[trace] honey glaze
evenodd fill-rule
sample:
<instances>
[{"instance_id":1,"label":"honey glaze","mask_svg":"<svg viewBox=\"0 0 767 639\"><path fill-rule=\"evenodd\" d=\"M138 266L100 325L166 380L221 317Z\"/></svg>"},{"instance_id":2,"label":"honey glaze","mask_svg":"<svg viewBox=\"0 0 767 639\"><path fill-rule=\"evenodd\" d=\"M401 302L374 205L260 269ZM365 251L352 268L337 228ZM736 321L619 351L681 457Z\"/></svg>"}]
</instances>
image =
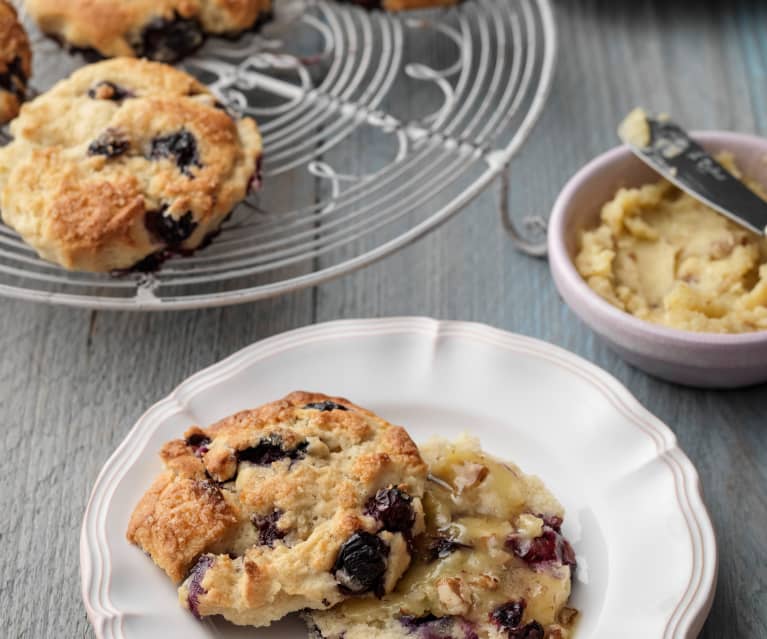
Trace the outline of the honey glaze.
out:
<instances>
[{"instance_id":1,"label":"honey glaze","mask_svg":"<svg viewBox=\"0 0 767 639\"><path fill-rule=\"evenodd\" d=\"M347 627L346 636L357 636L347 629L360 625L383 627L397 619L417 637L420 623L438 623L425 619L457 618L469 630L446 634L425 631L427 636L515 637L514 628L524 628L528 623L541 624L541 637L567 638L576 612L566 606L570 594L572 550L559 531L563 515L562 507L537 478L526 476L515 466L501 462L482 452L477 441L466 437L452 443L435 439L420 448L431 474L424 498L426 532L414 541L414 561L394 591L380 599L373 598L349 600L330 613L341 614ZM518 615L511 630L500 623Z\"/></svg>"}]
</instances>

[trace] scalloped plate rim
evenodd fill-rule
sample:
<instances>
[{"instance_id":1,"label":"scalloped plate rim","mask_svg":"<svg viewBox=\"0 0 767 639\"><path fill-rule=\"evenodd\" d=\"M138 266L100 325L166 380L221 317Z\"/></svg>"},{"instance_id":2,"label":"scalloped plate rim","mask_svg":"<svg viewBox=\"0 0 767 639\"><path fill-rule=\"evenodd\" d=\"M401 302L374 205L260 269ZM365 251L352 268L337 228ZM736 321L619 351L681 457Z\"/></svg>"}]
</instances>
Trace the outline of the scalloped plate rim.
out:
<instances>
[{"instance_id":1,"label":"scalloped plate rim","mask_svg":"<svg viewBox=\"0 0 767 639\"><path fill-rule=\"evenodd\" d=\"M96 480L86 508L81 529L80 554L82 596L88 616L98 639L124 638L121 628L114 632L109 624L121 620L124 613L108 606L97 594L103 590L111 574L103 569L110 559L98 539L98 511L108 508L114 489L135 463L148 439L163 424L163 418L184 410L185 400L223 379L230 378L257 361L284 350L323 340L364 336L368 337L410 333L430 336L434 340L457 337L489 342L513 352L520 352L559 364L569 371L580 374L599 390L606 400L619 410L654 442L658 452L656 460L667 464L674 478L677 501L691 537L697 582L691 591L692 575L685 591L670 614L663 637L697 637L712 605L718 573L718 555L713 527L704 500L699 476L692 463L678 446L676 437L670 428L653 415L614 377L594 364L558 346L479 323L415 317L394 317L381 319L339 320L303 327L275 335L252 344L186 378L168 395L149 408L137 421L104 465ZM175 407L176 413L167 413Z\"/></svg>"}]
</instances>

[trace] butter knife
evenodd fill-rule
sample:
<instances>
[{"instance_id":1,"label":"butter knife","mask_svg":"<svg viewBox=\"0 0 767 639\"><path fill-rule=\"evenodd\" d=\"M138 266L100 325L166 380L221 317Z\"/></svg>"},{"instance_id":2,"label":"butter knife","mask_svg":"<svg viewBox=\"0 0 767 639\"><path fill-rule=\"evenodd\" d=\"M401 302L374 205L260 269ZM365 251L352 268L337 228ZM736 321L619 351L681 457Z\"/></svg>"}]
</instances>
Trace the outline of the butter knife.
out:
<instances>
[{"instance_id":1,"label":"butter knife","mask_svg":"<svg viewBox=\"0 0 767 639\"><path fill-rule=\"evenodd\" d=\"M634 109L618 128L618 135L636 156L680 189L739 224L760 235L767 235L767 203L731 174L688 135L684 129L666 117L650 117L641 109Z\"/></svg>"}]
</instances>

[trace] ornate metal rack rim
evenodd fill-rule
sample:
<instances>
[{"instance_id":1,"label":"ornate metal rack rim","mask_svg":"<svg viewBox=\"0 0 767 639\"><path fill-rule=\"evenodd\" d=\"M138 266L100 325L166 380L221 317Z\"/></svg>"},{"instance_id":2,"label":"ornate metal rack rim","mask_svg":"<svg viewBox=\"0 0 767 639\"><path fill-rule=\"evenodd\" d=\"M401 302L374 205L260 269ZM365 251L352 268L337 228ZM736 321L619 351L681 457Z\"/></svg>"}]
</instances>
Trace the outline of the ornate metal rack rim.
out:
<instances>
[{"instance_id":1,"label":"ornate metal rack rim","mask_svg":"<svg viewBox=\"0 0 767 639\"><path fill-rule=\"evenodd\" d=\"M239 290L160 298L148 287L137 286L135 297L101 297L49 291L23 289L0 283L0 296L17 299L99 310L128 310L137 311L182 310L226 306L255 301L317 285L367 266L416 241L460 211L498 178L501 185L501 219L516 248L530 255L538 256L545 255L545 242L530 240L513 219L508 202L508 191L510 175L509 162L524 143L540 117L552 86L558 50L556 25L551 0L534 0L540 12L543 51L538 85L527 112L512 139L505 148L491 152L485 157L488 167L473 184L436 212L401 235L347 261L289 279ZM541 218L525 218L526 229L540 232Z\"/></svg>"}]
</instances>

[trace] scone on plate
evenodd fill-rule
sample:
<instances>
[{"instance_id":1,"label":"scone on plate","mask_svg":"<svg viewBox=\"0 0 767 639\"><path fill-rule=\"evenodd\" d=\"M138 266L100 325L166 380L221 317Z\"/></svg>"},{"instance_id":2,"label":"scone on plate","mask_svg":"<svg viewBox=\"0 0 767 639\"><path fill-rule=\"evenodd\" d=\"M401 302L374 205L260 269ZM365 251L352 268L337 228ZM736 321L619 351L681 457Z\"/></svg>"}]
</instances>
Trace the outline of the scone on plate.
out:
<instances>
[{"instance_id":1,"label":"scone on plate","mask_svg":"<svg viewBox=\"0 0 767 639\"><path fill-rule=\"evenodd\" d=\"M237 624L264 626L298 609L326 609L349 597L373 598L389 593L410 564L412 539L423 531L422 499L427 469L408 433L346 400L298 391L279 401L233 415L205 429L192 427L182 439L167 443L160 454L165 468L135 509L130 522L127 538L147 552L174 582L180 582L179 599L195 616L220 615Z\"/></svg>"},{"instance_id":2,"label":"scone on plate","mask_svg":"<svg viewBox=\"0 0 767 639\"><path fill-rule=\"evenodd\" d=\"M575 556L572 548L562 534L563 508L537 478L526 475L512 464L501 462L482 452L477 441L465 438L453 443L436 439L421 447L422 456L429 466L430 478L424 496L426 532L416 540L414 562L393 592L379 599L346 601L332 610L308 612L306 617L312 636L318 639L554 639L567 639L577 612L568 606Z\"/></svg>"},{"instance_id":3,"label":"scone on plate","mask_svg":"<svg viewBox=\"0 0 767 639\"><path fill-rule=\"evenodd\" d=\"M43 31L76 48L92 49L105 57L130 56L144 57L158 61L171 62L191 53L202 44L207 34L235 34L251 28L271 12L271 0L24 0L28 11Z\"/></svg>"},{"instance_id":4,"label":"scone on plate","mask_svg":"<svg viewBox=\"0 0 767 639\"><path fill-rule=\"evenodd\" d=\"M18 19L17 14L13 6L5 0L0 0L0 124L8 122L17 115L21 104L26 95L27 81L31 72L31 61L32 57L30 45L26 32Z\"/></svg>"},{"instance_id":5,"label":"scone on plate","mask_svg":"<svg viewBox=\"0 0 767 639\"><path fill-rule=\"evenodd\" d=\"M0 207L3 221L12 228L45 259L74 270L103 272L131 267L169 251L187 252L197 248L214 233L236 204L244 198L257 175L262 141L255 120L231 116L216 100L209 90L189 75L164 64L128 58L119 58L83 67L38 98L24 105L20 115L9 127L14 140L0 151Z\"/></svg>"}]
</instances>

